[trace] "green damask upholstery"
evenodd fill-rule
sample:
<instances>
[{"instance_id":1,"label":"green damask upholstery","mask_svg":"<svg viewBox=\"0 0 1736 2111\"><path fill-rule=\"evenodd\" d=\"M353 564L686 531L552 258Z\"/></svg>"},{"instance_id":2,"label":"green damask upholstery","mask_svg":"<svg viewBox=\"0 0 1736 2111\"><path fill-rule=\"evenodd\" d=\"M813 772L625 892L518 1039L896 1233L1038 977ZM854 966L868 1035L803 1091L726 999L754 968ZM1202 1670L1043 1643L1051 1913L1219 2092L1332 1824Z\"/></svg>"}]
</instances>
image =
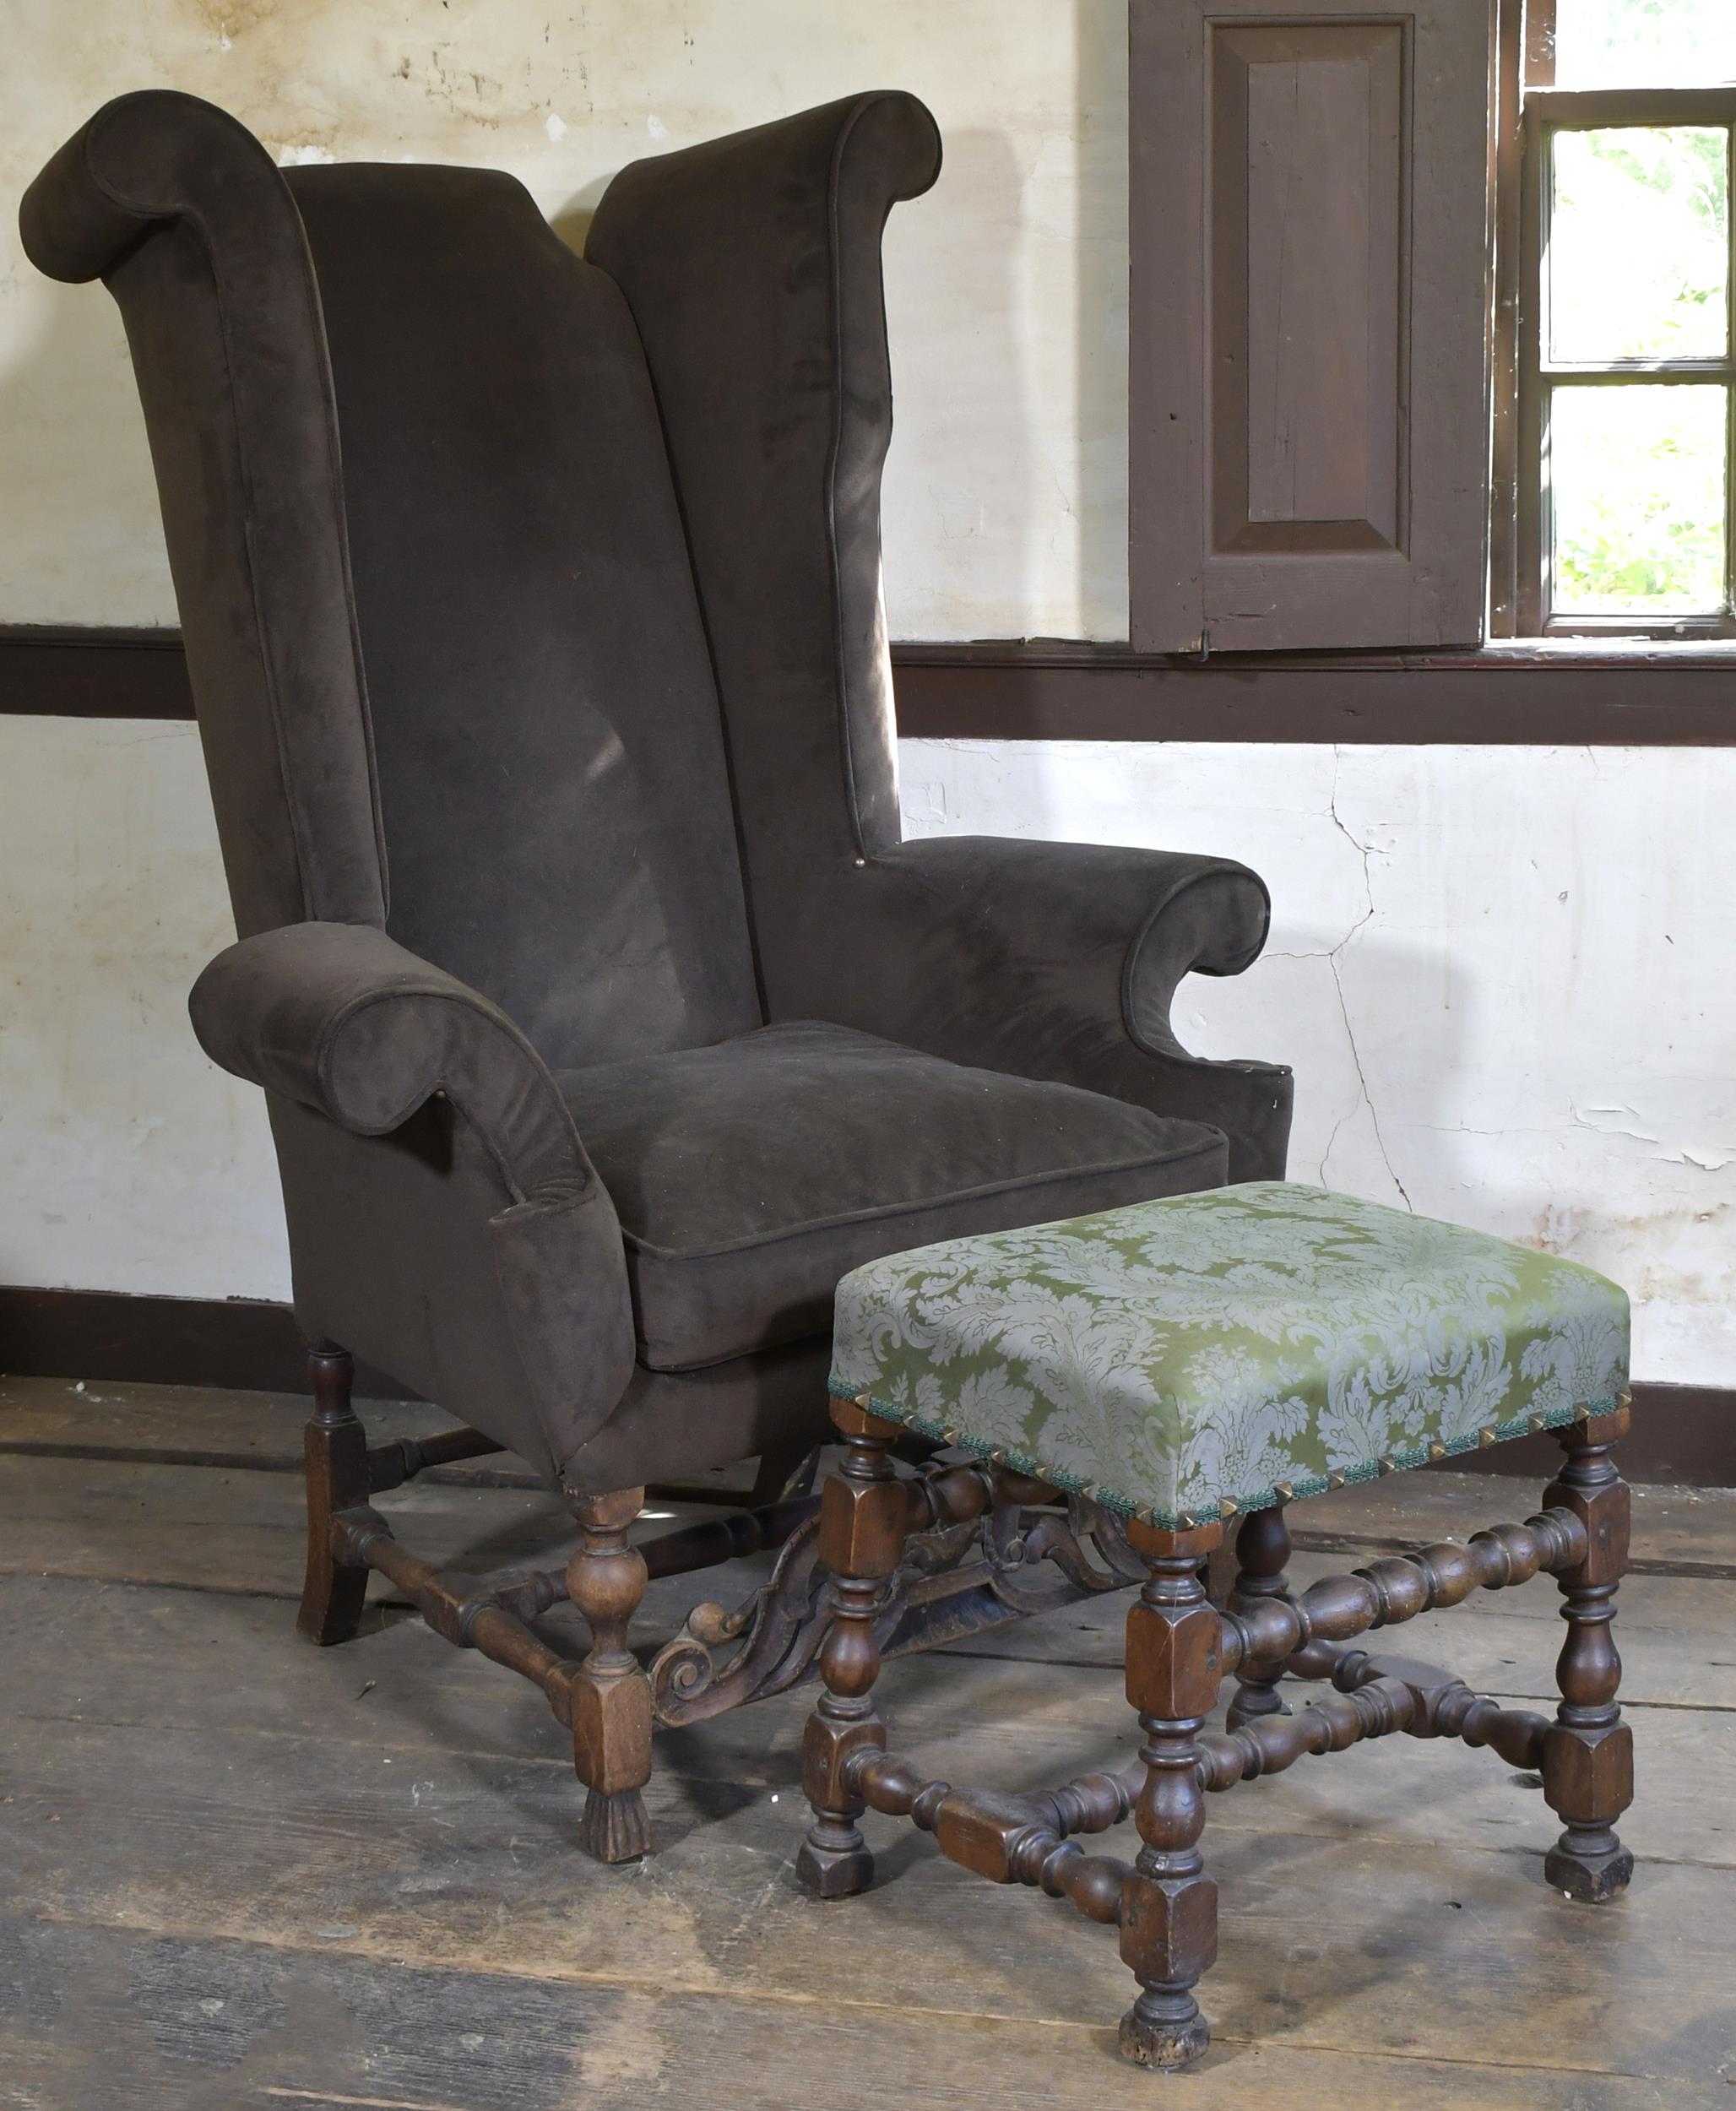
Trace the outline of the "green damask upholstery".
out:
<instances>
[{"instance_id":1,"label":"green damask upholstery","mask_svg":"<svg viewBox=\"0 0 1736 2111\"><path fill-rule=\"evenodd\" d=\"M1612 1409L1627 1388L1629 1305L1624 1291L1590 1269L1482 1234L1305 1186L1259 1182L1146 1202L1025 1230L959 1238L868 1263L845 1277L837 1290L832 1390L882 1416L1170 1529L1269 1506Z\"/></svg>"}]
</instances>

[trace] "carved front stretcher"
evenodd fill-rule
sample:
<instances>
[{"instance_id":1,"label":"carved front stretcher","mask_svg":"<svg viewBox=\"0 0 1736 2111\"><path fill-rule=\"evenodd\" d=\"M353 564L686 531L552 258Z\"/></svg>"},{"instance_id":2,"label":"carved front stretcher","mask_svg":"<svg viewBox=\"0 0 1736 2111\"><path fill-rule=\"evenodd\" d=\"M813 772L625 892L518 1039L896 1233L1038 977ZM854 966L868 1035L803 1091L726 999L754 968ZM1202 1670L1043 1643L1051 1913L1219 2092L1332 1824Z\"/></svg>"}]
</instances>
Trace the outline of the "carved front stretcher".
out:
<instances>
[{"instance_id":1,"label":"carved front stretcher","mask_svg":"<svg viewBox=\"0 0 1736 2111\"><path fill-rule=\"evenodd\" d=\"M776 1499L751 1506L696 1489L636 1490L583 1505L581 1546L565 1567L486 1578L438 1570L403 1545L372 1500L429 1468L500 1452L500 1444L469 1428L372 1447L350 1402L350 1358L323 1348L310 1359L316 1410L307 1431L308 1563L299 1625L315 1642L337 1642L355 1631L371 1570L385 1576L445 1641L474 1649L538 1685L557 1719L575 1734L575 1757L588 1785L584 1842L604 1860L632 1859L649 1844L637 1793L648 1776L649 1723L681 1727L785 1691L812 1675L834 1609L820 1553L820 1496L810 1493L818 1448L762 1480ZM906 1481L899 1565L876 1611L876 1641L882 1658L921 1650L1137 1582L1145 1572L1120 1519L1023 1476L935 1459L934 1444L902 1436L898 1448L914 1470ZM775 1549L771 1576L733 1608L703 1601L643 1671L618 1636L597 1642L598 1621L609 1629L614 1588L643 1589L644 1582ZM625 1535L646 1494L728 1504L730 1511L630 1547ZM583 1660L567 1658L534 1627L540 1616L568 1599L592 1622L594 1647Z\"/></svg>"}]
</instances>

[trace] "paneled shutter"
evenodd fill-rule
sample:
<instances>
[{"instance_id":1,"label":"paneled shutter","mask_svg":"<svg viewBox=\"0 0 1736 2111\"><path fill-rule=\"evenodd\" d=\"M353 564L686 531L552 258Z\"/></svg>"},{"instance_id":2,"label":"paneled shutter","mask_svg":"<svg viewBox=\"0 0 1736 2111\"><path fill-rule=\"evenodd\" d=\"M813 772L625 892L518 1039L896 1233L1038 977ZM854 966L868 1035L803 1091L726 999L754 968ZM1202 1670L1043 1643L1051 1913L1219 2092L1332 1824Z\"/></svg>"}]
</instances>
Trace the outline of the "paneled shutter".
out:
<instances>
[{"instance_id":1,"label":"paneled shutter","mask_svg":"<svg viewBox=\"0 0 1736 2111\"><path fill-rule=\"evenodd\" d=\"M1289 0L1131 0L1131 588L1134 645L1155 651L1429 646L1481 642L1486 597L1491 14L1489 0L1337 0L1329 8Z\"/></svg>"}]
</instances>

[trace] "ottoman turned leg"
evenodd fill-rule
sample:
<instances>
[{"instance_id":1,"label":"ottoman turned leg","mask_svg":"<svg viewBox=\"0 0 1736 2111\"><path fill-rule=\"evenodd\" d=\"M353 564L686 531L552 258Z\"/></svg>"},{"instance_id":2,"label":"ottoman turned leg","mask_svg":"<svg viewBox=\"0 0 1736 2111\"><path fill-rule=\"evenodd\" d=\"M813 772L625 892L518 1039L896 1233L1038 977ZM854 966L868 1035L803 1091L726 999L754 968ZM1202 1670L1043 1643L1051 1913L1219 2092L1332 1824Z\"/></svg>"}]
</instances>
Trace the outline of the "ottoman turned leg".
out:
<instances>
[{"instance_id":1,"label":"ottoman turned leg","mask_svg":"<svg viewBox=\"0 0 1736 2111\"><path fill-rule=\"evenodd\" d=\"M1142 1989L1120 2025L1120 2050L1137 2064L1169 2071L1190 2065L1205 2051L1210 2033L1192 1990L1217 1955L1217 1886L1205 1870L1198 1843L1205 1822L1196 1737L1216 1701L1220 1679L1221 1620L1200 1585L1198 1565L1221 1540L1222 1526L1216 1523L1188 1532L1130 1526L1129 1540L1147 1560L1151 1574L1127 1620L1126 1690L1146 1738L1140 1754L1147 1772L1134 1811L1143 1845L1124 1887L1120 1906L1120 1951Z\"/></svg>"},{"instance_id":2,"label":"ottoman turned leg","mask_svg":"<svg viewBox=\"0 0 1736 2111\"><path fill-rule=\"evenodd\" d=\"M1545 1877L1552 1886L1585 1902L1602 1902L1625 1890L1633 1873L1633 1858L1614 1831L1614 1821L1632 1801L1632 1739L1617 1701L1622 1664L1611 1632L1617 1585L1628 1563L1630 1494L1610 1457L1613 1446L1628 1430L1630 1414L1625 1405L1609 1414L1555 1432L1569 1456L1558 1478L1544 1492L1543 1507L1573 1510L1586 1527L1589 1550L1581 1566L1558 1575L1568 1634L1556 1667L1561 1703L1544 1741L1542 1764L1546 1799L1565 1822L1565 1832L1545 1860Z\"/></svg>"},{"instance_id":3,"label":"ottoman turned leg","mask_svg":"<svg viewBox=\"0 0 1736 2111\"><path fill-rule=\"evenodd\" d=\"M1292 1549L1288 1524L1282 1505L1250 1513L1242 1522L1236 1541L1237 1571L1228 1608L1234 1613L1245 1613L1264 1598L1289 1597L1286 1567ZM1258 1718L1289 1712L1277 1689L1283 1665L1252 1663L1242 1668L1227 1714L1227 1727L1232 1731Z\"/></svg>"},{"instance_id":4,"label":"ottoman turned leg","mask_svg":"<svg viewBox=\"0 0 1736 2111\"><path fill-rule=\"evenodd\" d=\"M885 1747L885 1728L871 1698L882 1660L875 1631L886 1581L894 1574L903 1553L909 1514L905 1485L896 1478L888 1448L899 1428L845 1402L833 1401L832 1416L846 1444L846 1456L823 1490L818 1552L831 1576L833 1616L820 1653L824 1690L808 1722L804 1738L803 1787L814 1817L796 1861L797 1877L816 1897L834 1898L858 1893L871 1882L874 1863L857 1823L866 1805L845 1783L844 1770L849 1754L865 1744Z\"/></svg>"}]
</instances>

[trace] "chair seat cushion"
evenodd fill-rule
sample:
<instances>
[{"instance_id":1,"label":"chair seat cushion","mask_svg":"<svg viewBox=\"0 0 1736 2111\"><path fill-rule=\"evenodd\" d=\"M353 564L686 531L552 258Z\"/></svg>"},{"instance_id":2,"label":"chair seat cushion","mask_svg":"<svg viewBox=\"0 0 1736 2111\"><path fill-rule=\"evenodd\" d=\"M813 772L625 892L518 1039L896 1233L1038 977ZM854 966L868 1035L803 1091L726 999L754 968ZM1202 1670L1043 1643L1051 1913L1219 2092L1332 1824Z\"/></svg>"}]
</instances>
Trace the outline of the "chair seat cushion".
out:
<instances>
[{"instance_id":1,"label":"chair seat cushion","mask_svg":"<svg viewBox=\"0 0 1736 2111\"><path fill-rule=\"evenodd\" d=\"M1614 1408L1627 1384L1629 1305L1623 1290L1589 1269L1494 1237L1310 1187L1266 1181L1153 1202L1028 1229L952 1240L863 1266L838 1286L832 1389L883 1416L1006 1463L1170 1529L1264 1506Z\"/></svg>"},{"instance_id":2,"label":"chair seat cushion","mask_svg":"<svg viewBox=\"0 0 1736 2111\"><path fill-rule=\"evenodd\" d=\"M773 1026L712 1046L564 1074L560 1080L589 1154L613 1199L623 1228L643 1363L678 1371L827 1332L838 1278L866 1260L939 1239L1032 1223L1223 1182L1228 1149L1221 1132L1069 1087L958 1066L849 1028L800 1021Z\"/></svg>"}]
</instances>

